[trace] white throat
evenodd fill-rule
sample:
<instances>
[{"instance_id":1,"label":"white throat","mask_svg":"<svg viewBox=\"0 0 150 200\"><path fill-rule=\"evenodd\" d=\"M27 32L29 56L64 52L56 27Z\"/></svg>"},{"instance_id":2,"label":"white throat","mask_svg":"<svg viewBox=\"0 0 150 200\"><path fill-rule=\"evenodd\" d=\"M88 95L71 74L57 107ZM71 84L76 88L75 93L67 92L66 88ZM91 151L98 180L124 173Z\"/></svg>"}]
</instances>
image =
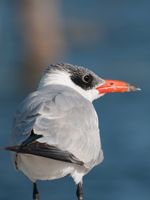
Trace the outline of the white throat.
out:
<instances>
[{"instance_id":1,"label":"white throat","mask_svg":"<svg viewBox=\"0 0 150 200\"><path fill-rule=\"evenodd\" d=\"M54 72L50 74L43 74L43 76L39 84L38 90L43 87L49 85L54 85L52 84L59 85L64 85L70 87L78 92L87 99L91 102L95 99L100 98L98 97L103 96L103 94L99 94L98 91L99 90L93 89L89 90L85 90L80 87L74 83L72 83L74 82L70 79L69 74L65 73L66 72L59 71L59 74L56 70L56 72Z\"/></svg>"}]
</instances>

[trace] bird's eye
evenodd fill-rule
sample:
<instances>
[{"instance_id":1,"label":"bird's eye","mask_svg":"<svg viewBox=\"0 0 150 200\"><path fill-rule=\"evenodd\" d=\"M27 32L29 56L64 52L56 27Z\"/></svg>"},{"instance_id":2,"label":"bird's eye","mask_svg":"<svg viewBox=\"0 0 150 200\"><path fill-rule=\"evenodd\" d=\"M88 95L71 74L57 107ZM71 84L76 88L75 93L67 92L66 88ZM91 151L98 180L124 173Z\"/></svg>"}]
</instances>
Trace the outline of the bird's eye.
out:
<instances>
[{"instance_id":1,"label":"bird's eye","mask_svg":"<svg viewBox=\"0 0 150 200\"><path fill-rule=\"evenodd\" d=\"M91 77L90 75L85 75L83 79L84 79L84 82L88 83L90 81Z\"/></svg>"}]
</instances>

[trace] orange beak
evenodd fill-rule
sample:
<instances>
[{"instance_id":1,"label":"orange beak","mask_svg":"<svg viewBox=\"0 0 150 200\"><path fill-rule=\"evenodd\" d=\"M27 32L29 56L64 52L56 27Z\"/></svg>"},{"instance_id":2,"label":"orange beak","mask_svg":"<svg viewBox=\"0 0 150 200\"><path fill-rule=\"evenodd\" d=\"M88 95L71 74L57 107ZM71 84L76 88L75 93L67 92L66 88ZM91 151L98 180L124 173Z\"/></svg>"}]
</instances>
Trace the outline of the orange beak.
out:
<instances>
[{"instance_id":1,"label":"orange beak","mask_svg":"<svg viewBox=\"0 0 150 200\"><path fill-rule=\"evenodd\" d=\"M128 83L120 81L115 80L111 80L103 79L105 82L106 83L100 86L101 87L96 88L99 92L99 94L103 93L118 92L123 92L136 91L141 89L139 88L138 88Z\"/></svg>"}]
</instances>

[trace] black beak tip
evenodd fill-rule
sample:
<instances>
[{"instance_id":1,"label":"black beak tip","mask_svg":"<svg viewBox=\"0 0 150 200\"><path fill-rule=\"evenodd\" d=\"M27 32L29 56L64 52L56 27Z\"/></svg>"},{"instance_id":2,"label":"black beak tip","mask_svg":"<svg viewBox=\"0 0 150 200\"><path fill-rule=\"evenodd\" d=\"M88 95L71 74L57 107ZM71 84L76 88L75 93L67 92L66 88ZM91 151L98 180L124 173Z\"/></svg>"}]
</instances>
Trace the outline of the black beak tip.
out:
<instances>
[{"instance_id":1,"label":"black beak tip","mask_svg":"<svg viewBox=\"0 0 150 200\"><path fill-rule=\"evenodd\" d=\"M128 90L129 91L140 91L141 89L131 84L127 84L129 85Z\"/></svg>"}]
</instances>

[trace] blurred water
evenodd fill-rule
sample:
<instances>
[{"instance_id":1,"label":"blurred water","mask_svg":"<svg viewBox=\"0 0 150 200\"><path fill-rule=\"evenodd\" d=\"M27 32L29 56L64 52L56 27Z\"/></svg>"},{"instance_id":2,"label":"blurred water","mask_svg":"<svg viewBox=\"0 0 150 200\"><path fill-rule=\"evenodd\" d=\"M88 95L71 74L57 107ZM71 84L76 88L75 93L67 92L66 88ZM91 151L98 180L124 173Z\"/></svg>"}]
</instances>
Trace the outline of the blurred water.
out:
<instances>
[{"instance_id":1,"label":"blurred water","mask_svg":"<svg viewBox=\"0 0 150 200\"><path fill-rule=\"evenodd\" d=\"M150 200L150 160L149 156L150 150L150 129L149 124L150 114L150 90L149 90L150 60L150 1L146 0L140 1L108 1L77 1L62 1L62 12L64 17L65 27L65 33L68 45L68 51L61 61L79 65L86 67L92 70L102 78L123 80L134 84L142 89L140 92L127 93L109 94L94 102L99 118L101 133L102 147L103 147L105 159L100 165L95 167L90 173L85 176L83 181L84 199L123 200L142 200ZM8 33L8 29L10 25L7 21L9 17L5 17L6 13L12 14L13 8L6 2L0 1L1 5L1 18L2 24L6 26L1 26L3 34L6 34L5 48L1 48L1 71L0 78L1 82L0 121L1 132L0 137L0 146L7 146L9 137L11 117L16 107L27 94L27 91L18 90L17 84L20 84L16 80L19 75L19 59L14 50L20 47L20 43L17 45ZM32 182L20 172L15 172L8 152L0 150L0 155L1 159L0 166L0 199L5 200L12 199L19 200L32 199ZM62 179L51 181L38 181L38 187L41 195L41 199L76 199L75 191L76 187L73 181L69 176ZM12 50L9 45L14 45Z\"/></svg>"}]
</instances>

